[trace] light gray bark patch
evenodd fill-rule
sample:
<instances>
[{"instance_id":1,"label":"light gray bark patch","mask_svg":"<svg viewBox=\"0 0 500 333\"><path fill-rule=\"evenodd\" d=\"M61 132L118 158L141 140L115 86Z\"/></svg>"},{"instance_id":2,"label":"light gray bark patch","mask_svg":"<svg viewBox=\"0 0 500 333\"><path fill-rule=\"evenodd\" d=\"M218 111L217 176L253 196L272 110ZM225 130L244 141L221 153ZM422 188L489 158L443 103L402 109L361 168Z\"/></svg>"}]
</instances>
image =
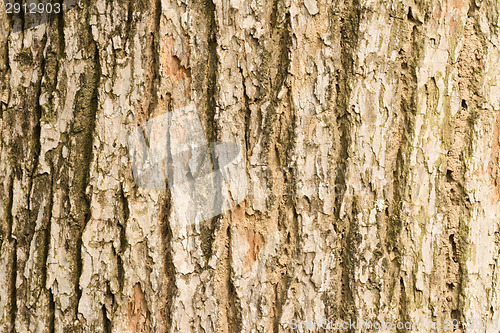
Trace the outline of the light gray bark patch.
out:
<instances>
[{"instance_id":1,"label":"light gray bark patch","mask_svg":"<svg viewBox=\"0 0 500 333\"><path fill-rule=\"evenodd\" d=\"M308 11L310 15L316 15L319 11L318 7L317 2L316 0L304 0L304 4Z\"/></svg>"}]
</instances>

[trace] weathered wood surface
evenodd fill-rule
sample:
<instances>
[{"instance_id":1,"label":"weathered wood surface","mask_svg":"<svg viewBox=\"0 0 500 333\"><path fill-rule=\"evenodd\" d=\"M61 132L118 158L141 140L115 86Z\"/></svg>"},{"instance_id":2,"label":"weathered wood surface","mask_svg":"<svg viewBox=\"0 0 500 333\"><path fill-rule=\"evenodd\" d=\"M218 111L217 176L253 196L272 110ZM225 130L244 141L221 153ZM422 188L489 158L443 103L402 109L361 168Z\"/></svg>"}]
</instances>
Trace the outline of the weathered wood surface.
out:
<instances>
[{"instance_id":1,"label":"weathered wood surface","mask_svg":"<svg viewBox=\"0 0 500 333\"><path fill-rule=\"evenodd\" d=\"M324 319L429 321L484 319L500 320L499 229L500 207L500 101L499 4L497 0L301 1L290 0L110 1L81 0L78 6L42 25L15 32L11 27L22 24L21 18L0 13L0 218L0 332L289 332L291 320L320 322ZM210 141L236 142L243 148L250 194L240 206L220 216L195 225L183 226L176 221L169 192L139 188L134 180L128 149L128 135L157 115L194 104Z\"/></svg>"}]
</instances>

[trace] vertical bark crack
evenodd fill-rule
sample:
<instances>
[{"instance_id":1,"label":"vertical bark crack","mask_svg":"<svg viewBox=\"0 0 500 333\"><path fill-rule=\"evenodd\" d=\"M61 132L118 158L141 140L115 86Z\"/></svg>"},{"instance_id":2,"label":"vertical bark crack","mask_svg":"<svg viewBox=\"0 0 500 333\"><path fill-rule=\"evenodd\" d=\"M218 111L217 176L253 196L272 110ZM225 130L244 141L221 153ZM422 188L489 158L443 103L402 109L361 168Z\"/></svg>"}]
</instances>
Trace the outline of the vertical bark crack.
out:
<instances>
[{"instance_id":1,"label":"vertical bark crack","mask_svg":"<svg viewBox=\"0 0 500 333\"><path fill-rule=\"evenodd\" d=\"M82 270L82 258L83 232L91 216L90 198L91 192L87 195L87 189L89 185L90 167L93 156L93 146L95 126L98 109L98 89L101 76L100 58L97 43L93 38L90 23L90 1L85 1L87 29L82 35L82 41L87 46L86 61L86 69L79 79L79 89L75 97L74 112L74 117L69 135L70 167L74 172L69 179L68 188L69 203L76 202L76 207L70 207L70 214L69 218L71 231L68 237L68 250L72 256L72 282L74 286L74 297L72 297L71 309L75 320L79 318L78 313L78 307L82 294L79 283ZM81 323L75 322L66 322L67 329L81 330Z\"/></svg>"},{"instance_id":2,"label":"vertical bark crack","mask_svg":"<svg viewBox=\"0 0 500 333\"><path fill-rule=\"evenodd\" d=\"M242 325L241 304L234 285L232 277L232 273L231 268L233 267L231 259L233 256L231 248L231 226L227 226L227 237L229 246L229 250L227 258L228 262L227 266L229 269L227 275L228 297L228 307L227 311L228 317L228 324L229 332L242 332Z\"/></svg>"},{"instance_id":3,"label":"vertical bark crack","mask_svg":"<svg viewBox=\"0 0 500 333\"><path fill-rule=\"evenodd\" d=\"M359 36L359 27L361 11L361 7L358 0L353 0L343 5L340 21L340 57L341 66L336 79L336 107L337 121L340 132L339 154L337 168L341 170L347 170L351 140L351 128L352 124L350 99L352 90L351 85L354 77L355 51L357 47ZM335 197L334 213L339 223L334 225L338 233L343 235L339 243L339 265L340 269L338 273L340 281L339 287L339 296L337 306L338 316L344 320L355 320L356 316L353 295L350 283L354 267L353 258L356 235L354 223L349 217L346 221L340 214L341 206L345 192ZM335 182L339 187L346 188L345 172L337 172ZM349 216L356 216L356 201L351 209L354 211ZM326 316L330 315L327 310Z\"/></svg>"},{"instance_id":4,"label":"vertical bark crack","mask_svg":"<svg viewBox=\"0 0 500 333\"><path fill-rule=\"evenodd\" d=\"M218 47L217 34L218 29L217 27L215 3L211 0L205 0L205 8L207 15L207 29L208 53L207 82L207 103L206 107L207 125L207 138L209 142L217 142L217 131L215 117L216 109L217 105L216 100L217 84L218 64L217 45Z\"/></svg>"},{"instance_id":5,"label":"vertical bark crack","mask_svg":"<svg viewBox=\"0 0 500 333\"><path fill-rule=\"evenodd\" d=\"M174 299L177 292L176 288L175 267L173 261L173 257L172 240L173 236L169 220L171 214L172 202L170 190L167 188L164 198L162 200L161 210L159 216L161 235L162 237L163 251L165 255L164 260L164 277L165 279L162 283L164 284L163 293L163 299L165 300L165 304L160 309L161 318L165 320L165 327L166 331L170 331L172 328L172 308Z\"/></svg>"}]
</instances>

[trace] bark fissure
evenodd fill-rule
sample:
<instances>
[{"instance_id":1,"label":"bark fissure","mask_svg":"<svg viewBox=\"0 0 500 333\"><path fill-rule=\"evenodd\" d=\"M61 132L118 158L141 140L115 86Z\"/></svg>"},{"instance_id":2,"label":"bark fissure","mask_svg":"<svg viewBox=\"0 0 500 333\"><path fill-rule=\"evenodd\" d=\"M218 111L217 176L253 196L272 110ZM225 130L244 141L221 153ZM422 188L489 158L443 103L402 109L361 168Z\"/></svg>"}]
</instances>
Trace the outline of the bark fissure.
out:
<instances>
[{"instance_id":1,"label":"bark fissure","mask_svg":"<svg viewBox=\"0 0 500 333\"><path fill-rule=\"evenodd\" d=\"M76 94L74 105L74 118L67 137L67 148L70 153L68 161L68 174L62 176L66 182L64 190L67 196L66 200L70 213L67 217L70 231L65 242L71 259L71 282L73 286L73 293L65 322L61 324L66 330L83 331L82 324L78 310L78 306L81 300L82 292L79 281L82 273L83 263L82 259L83 233L91 217L91 192L87 193L89 182L91 162L93 158L93 151L96 117L99 109L98 100L99 83L102 75L100 65L100 59L98 45L93 39L90 25L86 24L86 29L82 36L83 41L87 46L84 62L86 69L79 77L79 89ZM90 14L87 10L85 22L90 22ZM86 1L84 8L89 8L90 2ZM63 159L62 154L58 158ZM72 206L73 201L76 205Z\"/></svg>"},{"instance_id":2,"label":"bark fissure","mask_svg":"<svg viewBox=\"0 0 500 333\"><path fill-rule=\"evenodd\" d=\"M16 332L16 319L18 307L17 304L17 289L16 285L17 275L17 266L18 268L17 261L18 260L17 253L17 242L15 239L11 242L13 247L11 274L10 278L11 282L10 288L11 292L10 298L11 298L10 316L11 324L11 332L14 333Z\"/></svg>"},{"instance_id":3,"label":"bark fissure","mask_svg":"<svg viewBox=\"0 0 500 333\"><path fill-rule=\"evenodd\" d=\"M176 293L176 288L175 266L173 262L172 235L171 227L169 221L172 211L171 193L167 188L162 204L162 209L160 213L160 226L162 233L162 238L165 256L164 261L165 261L164 265L165 281L164 280L165 290L164 294L165 304L161 311L162 316L165 320L166 324L165 327L167 331L172 330L173 322L171 314L172 310L172 307Z\"/></svg>"},{"instance_id":4,"label":"bark fissure","mask_svg":"<svg viewBox=\"0 0 500 333\"><path fill-rule=\"evenodd\" d=\"M208 57L207 64L207 103L206 107L207 123L207 138L209 142L216 142L217 134L216 122L215 119L217 103L216 101L217 87L218 63L219 61L217 53L218 42L217 41L217 24L215 16L216 12L215 3L211 0L205 0L207 27L206 26L207 34L208 48L207 53Z\"/></svg>"},{"instance_id":5,"label":"bark fissure","mask_svg":"<svg viewBox=\"0 0 500 333\"><path fill-rule=\"evenodd\" d=\"M228 307L227 311L228 319L228 332L241 332L242 327L241 304L240 300L237 294L233 281L232 277L233 273L231 270L232 264L231 260L232 256L231 249L231 226L227 226L227 230L226 230L229 247L227 258L228 263L227 264L228 270L226 278L227 278L228 298Z\"/></svg>"},{"instance_id":6,"label":"bark fissure","mask_svg":"<svg viewBox=\"0 0 500 333\"><path fill-rule=\"evenodd\" d=\"M53 176L56 172L53 172L53 167L51 164L50 168L51 172L49 185L48 198L47 211L48 211L46 223L46 228L42 246L44 247L42 263L42 285L44 289L46 289L48 272L47 272L50 241L51 231L51 227L53 204L53 200L54 180ZM47 291L49 298L49 311L48 315L49 319L49 332L55 333L55 304L53 294L50 288Z\"/></svg>"},{"instance_id":7,"label":"bark fissure","mask_svg":"<svg viewBox=\"0 0 500 333\"><path fill-rule=\"evenodd\" d=\"M444 310L449 318L461 321L465 318L466 307L465 294L468 280L467 261L471 252L469 245L469 224L471 219L472 201L465 189L464 181L467 173L467 160L473 150L474 127L479 117L478 113L485 101L478 86L483 79L484 57L484 46L485 42L481 40L475 13L477 9L473 0L469 8L464 33L466 37L465 42L461 49L458 64L458 82L461 101L459 110L450 125L452 135L450 148L447 154L447 169L443 189L443 193L448 211L446 232L448 244L445 248L448 255L446 259L446 268L447 304Z\"/></svg>"},{"instance_id":8,"label":"bark fissure","mask_svg":"<svg viewBox=\"0 0 500 333\"><path fill-rule=\"evenodd\" d=\"M352 90L351 86L354 78L355 51L358 43L361 8L358 0L354 0L344 4L343 13L340 19L340 56L341 68L336 77L336 115L340 136L338 160L337 166L341 170L347 170L351 144L352 140L351 135L352 114L353 110L350 104L350 98ZM339 276L339 296L337 306L337 315L344 320L355 320L356 316L353 300L351 281L353 274L353 259L356 232L353 220L340 215L341 206L345 193L335 196L335 213L338 223L333 226L337 232L344 235L339 241L339 265L340 269ZM347 181L344 172L336 172L335 184L345 188ZM353 216L355 216L356 202L352 203ZM326 316L331 316L328 310Z\"/></svg>"}]
</instances>

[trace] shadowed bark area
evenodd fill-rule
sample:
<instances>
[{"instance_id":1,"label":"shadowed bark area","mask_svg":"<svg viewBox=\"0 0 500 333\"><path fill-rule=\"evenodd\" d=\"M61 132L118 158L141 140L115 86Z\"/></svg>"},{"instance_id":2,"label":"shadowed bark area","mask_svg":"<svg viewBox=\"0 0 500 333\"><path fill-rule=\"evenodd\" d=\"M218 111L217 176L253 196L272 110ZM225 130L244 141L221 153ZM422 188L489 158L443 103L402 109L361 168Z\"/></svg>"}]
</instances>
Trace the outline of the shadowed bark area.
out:
<instances>
[{"instance_id":1,"label":"shadowed bark area","mask_svg":"<svg viewBox=\"0 0 500 333\"><path fill-rule=\"evenodd\" d=\"M28 26L30 18L0 10L0 170L0 332L291 332L300 327L321 331L368 332L374 331L373 323L393 323L387 331L407 331L398 322L422 325L422 331L485 331L484 325L500 322L499 274L500 228L500 72L499 5L497 1L421 0L385 1L268 0L132 1L70 0L71 9ZM196 128L184 128L172 119L169 129L147 127L161 116L183 110L195 113L207 142L231 142L240 146L248 191L243 202L217 216L187 224L190 213L189 200L195 197L221 206L220 192L193 185L189 193L178 196L168 169L160 170L170 187L154 189L139 185L130 137L141 128L148 150L164 137L169 160L188 158L187 170L173 170L191 181L223 166L222 161L194 149L185 155L175 142L196 135ZM237 187L228 186L228 201L234 203L245 183L233 169ZM357 326L335 329L334 322L357 322ZM206 150L214 155L216 145Z\"/></svg>"}]
</instances>

